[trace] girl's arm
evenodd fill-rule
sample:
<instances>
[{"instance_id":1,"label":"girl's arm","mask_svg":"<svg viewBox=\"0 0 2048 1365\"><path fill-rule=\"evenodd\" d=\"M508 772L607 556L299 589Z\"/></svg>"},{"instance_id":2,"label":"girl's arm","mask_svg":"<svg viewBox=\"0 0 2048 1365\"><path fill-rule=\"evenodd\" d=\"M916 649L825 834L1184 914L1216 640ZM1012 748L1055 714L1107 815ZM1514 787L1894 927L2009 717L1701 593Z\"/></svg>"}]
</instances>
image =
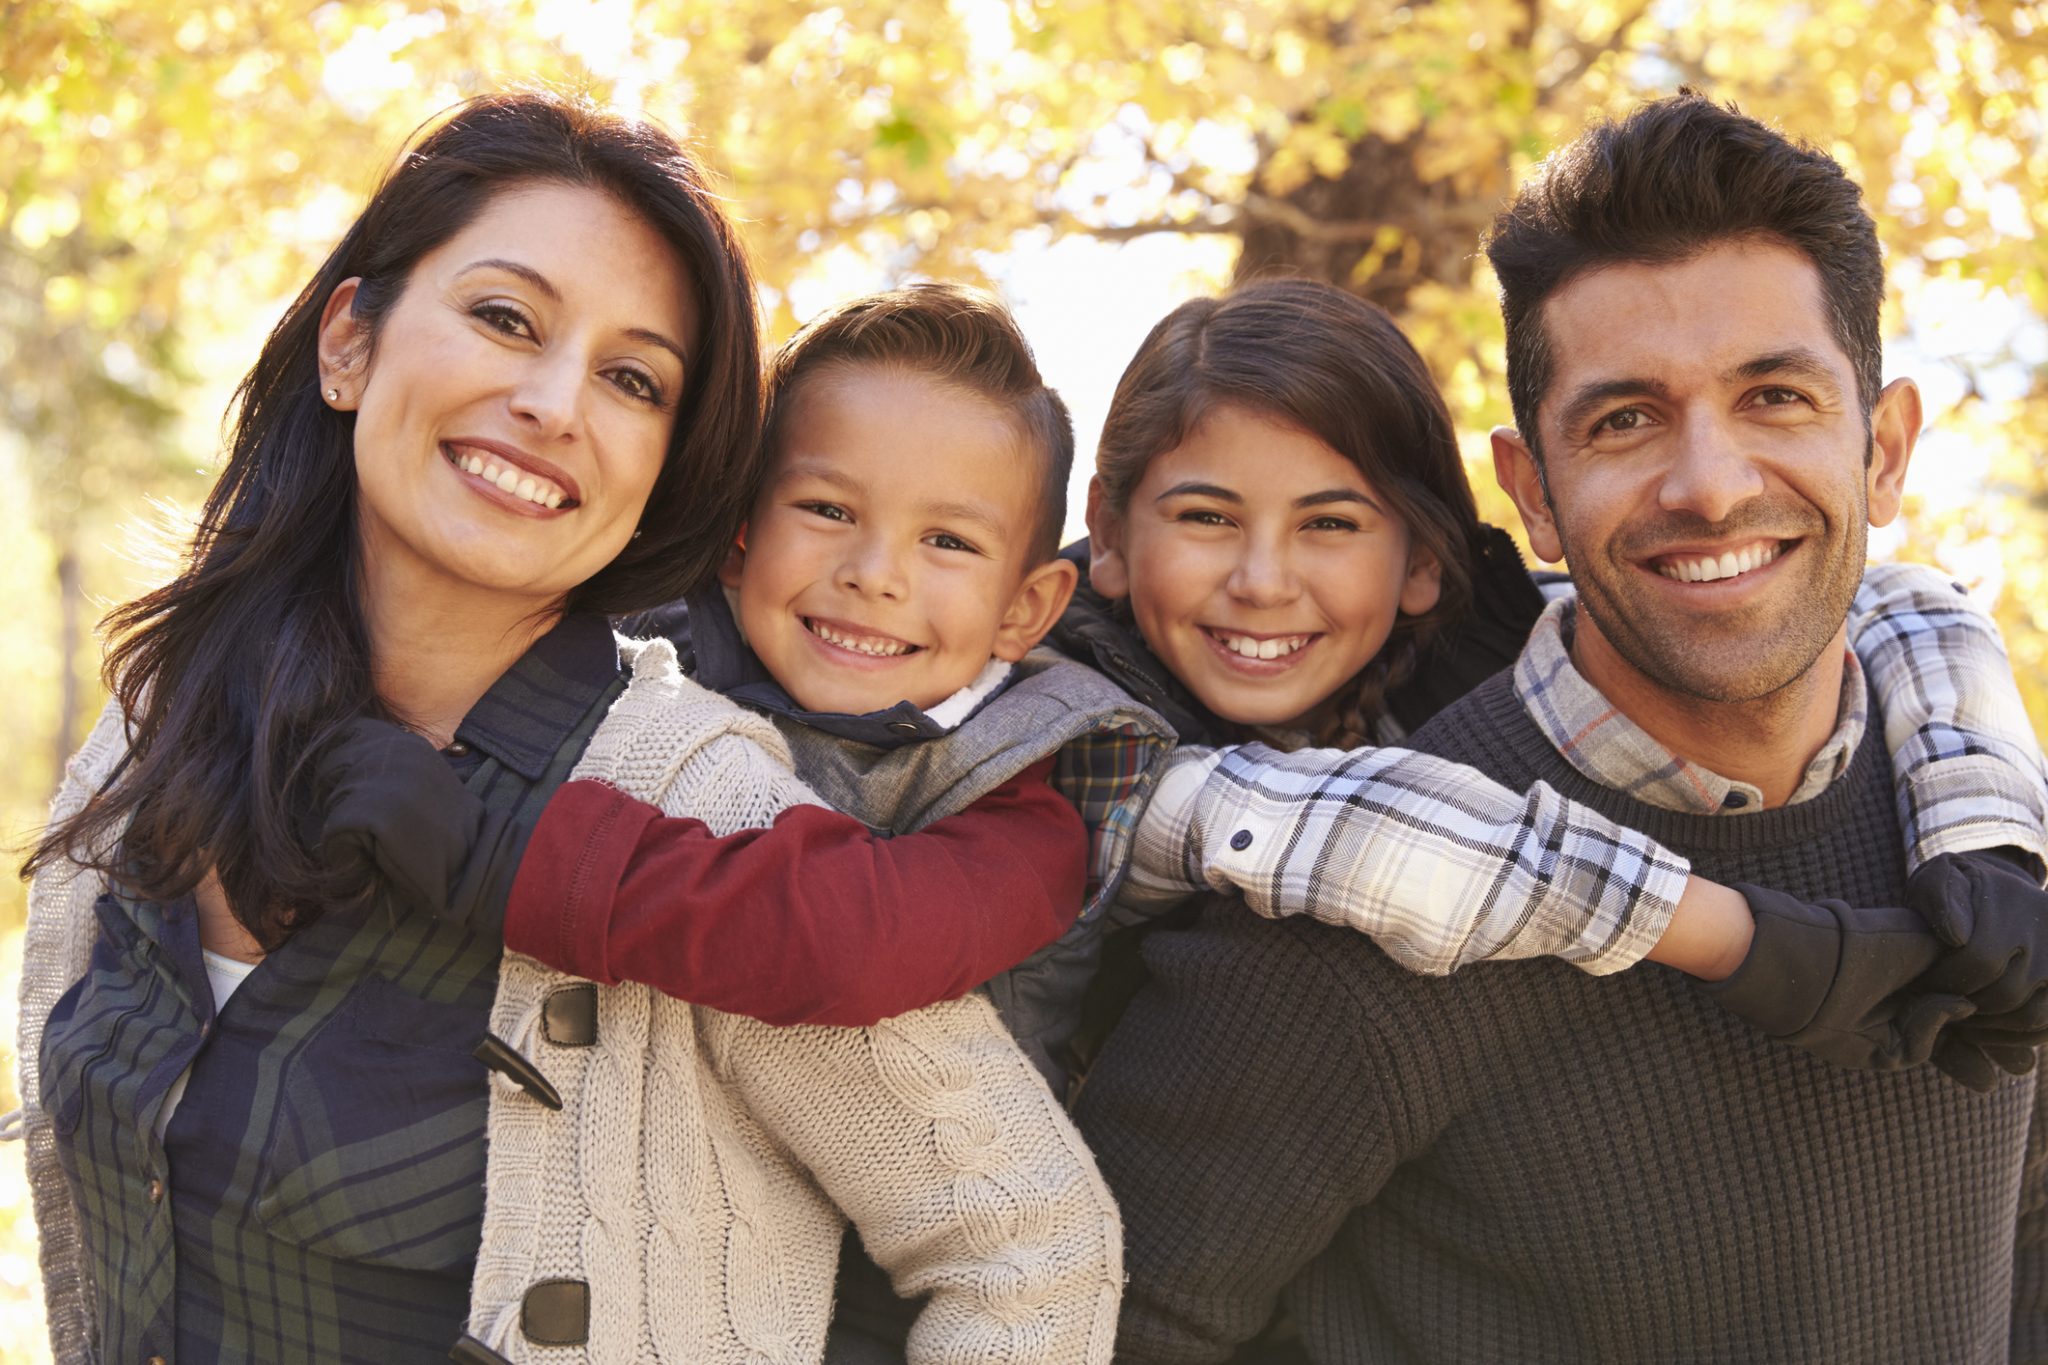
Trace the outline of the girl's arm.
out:
<instances>
[{"instance_id":1,"label":"girl's arm","mask_svg":"<svg viewBox=\"0 0 2048 1365\"><path fill-rule=\"evenodd\" d=\"M2041 752L2014 683L2011 666L1994 622L1961 588L1936 571L1920 565L1885 565L1868 568L1849 616L1850 641L1882 706L1885 741L1892 755L1909 866L1915 869L1939 855L2012 846L2039 862L2048 856L2048 811Z\"/></svg>"}]
</instances>

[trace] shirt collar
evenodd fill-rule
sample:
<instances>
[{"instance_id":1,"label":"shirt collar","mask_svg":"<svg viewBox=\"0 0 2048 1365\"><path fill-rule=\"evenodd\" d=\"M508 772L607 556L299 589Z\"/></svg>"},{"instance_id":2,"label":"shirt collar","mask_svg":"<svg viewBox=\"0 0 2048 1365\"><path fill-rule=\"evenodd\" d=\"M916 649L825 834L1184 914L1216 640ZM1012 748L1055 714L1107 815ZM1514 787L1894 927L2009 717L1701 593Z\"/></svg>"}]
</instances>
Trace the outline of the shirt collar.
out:
<instances>
[{"instance_id":1,"label":"shirt collar","mask_svg":"<svg viewBox=\"0 0 2048 1365\"><path fill-rule=\"evenodd\" d=\"M905 700L883 710L862 714L812 711L802 708L764 667L745 642L725 592L715 588L688 598L687 627L690 654L694 654L696 681L755 710L819 729L838 737L887 749L948 734L1009 685L1015 675L1012 665L994 658L967 687L926 711Z\"/></svg>"},{"instance_id":2,"label":"shirt collar","mask_svg":"<svg viewBox=\"0 0 2048 1365\"><path fill-rule=\"evenodd\" d=\"M621 666L615 639L606 617L592 612L567 613L514 663L471 708L456 729L457 742L494 757L529 781L538 780L589 710L594 696L619 676Z\"/></svg>"},{"instance_id":3,"label":"shirt collar","mask_svg":"<svg viewBox=\"0 0 2048 1365\"><path fill-rule=\"evenodd\" d=\"M1764 810L1763 792L1751 784L1731 780L1673 753L1620 711L1578 671L1568 652L1577 603L1569 598L1550 602L1538 621L1514 669L1515 688L1526 709L1555 748L1580 773L1600 785L1661 808L1692 814L1744 813ZM1862 739L1867 720L1867 695L1863 672L1854 652L1846 652L1837 727L1808 765L1787 804L1796 804L1819 795L1846 769Z\"/></svg>"}]
</instances>

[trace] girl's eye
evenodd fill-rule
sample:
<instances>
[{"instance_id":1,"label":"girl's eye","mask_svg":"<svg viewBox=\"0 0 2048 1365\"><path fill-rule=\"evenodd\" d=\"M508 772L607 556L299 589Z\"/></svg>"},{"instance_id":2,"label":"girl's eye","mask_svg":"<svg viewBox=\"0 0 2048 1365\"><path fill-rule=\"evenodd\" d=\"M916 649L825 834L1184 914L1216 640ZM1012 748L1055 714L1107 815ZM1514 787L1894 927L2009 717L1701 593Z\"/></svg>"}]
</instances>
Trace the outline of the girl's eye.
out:
<instances>
[{"instance_id":1,"label":"girl's eye","mask_svg":"<svg viewBox=\"0 0 2048 1365\"><path fill-rule=\"evenodd\" d=\"M1357 523L1346 518L1335 516L1318 516L1305 525L1304 529L1314 531L1357 531L1359 527Z\"/></svg>"},{"instance_id":2,"label":"girl's eye","mask_svg":"<svg viewBox=\"0 0 2048 1365\"><path fill-rule=\"evenodd\" d=\"M1224 527L1230 524L1229 519L1222 514L1210 509L1195 508L1183 511L1177 515L1176 520L1181 522L1204 526Z\"/></svg>"},{"instance_id":3,"label":"girl's eye","mask_svg":"<svg viewBox=\"0 0 2048 1365\"><path fill-rule=\"evenodd\" d=\"M534 335L532 323L520 310L508 304L497 302L479 303L470 310L472 314L494 330L512 336L530 339Z\"/></svg>"},{"instance_id":4,"label":"girl's eye","mask_svg":"<svg viewBox=\"0 0 2048 1365\"><path fill-rule=\"evenodd\" d=\"M940 532L927 537L927 542L937 549L971 553L980 553L976 546L950 533Z\"/></svg>"},{"instance_id":5,"label":"girl's eye","mask_svg":"<svg viewBox=\"0 0 2048 1365\"><path fill-rule=\"evenodd\" d=\"M610 372L614 384L627 395L658 407L663 405L664 395L659 383L649 374L639 369L630 367L621 367Z\"/></svg>"},{"instance_id":6,"label":"girl's eye","mask_svg":"<svg viewBox=\"0 0 2048 1365\"><path fill-rule=\"evenodd\" d=\"M800 509L827 520L850 523L852 519L844 508L836 504L825 502L806 501L795 504Z\"/></svg>"}]
</instances>

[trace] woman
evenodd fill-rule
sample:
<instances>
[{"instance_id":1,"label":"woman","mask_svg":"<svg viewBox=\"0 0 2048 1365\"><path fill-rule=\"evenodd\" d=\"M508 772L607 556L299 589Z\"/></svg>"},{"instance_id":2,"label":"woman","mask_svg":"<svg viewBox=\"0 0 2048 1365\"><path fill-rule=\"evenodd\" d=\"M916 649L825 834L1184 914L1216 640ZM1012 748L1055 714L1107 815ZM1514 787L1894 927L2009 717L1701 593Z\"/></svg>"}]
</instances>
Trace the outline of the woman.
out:
<instances>
[{"instance_id":1,"label":"woman","mask_svg":"<svg viewBox=\"0 0 2048 1365\"><path fill-rule=\"evenodd\" d=\"M663 658L640 654L630 684L604 615L658 605L708 580L744 507L755 473L759 389L753 282L730 226L691 159L664 133L571 102L541 96L485 97L458 108L411 149L277 326L241 391L232 448L182 573L116 614L108 675L118 696L72 769L31 867L36 879L23 985L23 1091L51 1330L60 1360L495 1360L515 1332L533 1343L632 1342L691 1325L655 1324L617 1264L619 1194L631 1227L653 1228L648 1266L670 1265L669 1306L698 1302L737 1273L731 1264L658 1259L687 1248L645 1180L589 1169L592 1153L638 1144L639 1069L557 1088L526 1053L544 1044L600 1073L624 1054L596 1043L619 1000L587 985L539 992L540 977L508 966L496 937L428 916L373 908L366 868L321 847L320 776L388 739L390 720L429 738L488 813L519 819L546 799L577 765L625 785L711 766L733 807L762 822L803 795L767 728L663 674ZM1047 922L991 934L935 913L928 932L960 941L967 968L986 976L1055 930ZM541 1115L599 1141L563 1166L532 1140ZM683 1161L703 1150L703 1106L661 1112L698 1128L669 1147ZM680 715L690 749L633 745ZM866 841L855 823L818 811L841 841ZM775 1306L743 1326L771 1336L785 1329ZM809 1287L820 1333L830 1262ZM929 972L935 1000L963 967ZM581 1279L546 1272L565 1263L604 1271ZM700 1192L739 1206L714 1176Z\"/></svg>"}]
</instances>

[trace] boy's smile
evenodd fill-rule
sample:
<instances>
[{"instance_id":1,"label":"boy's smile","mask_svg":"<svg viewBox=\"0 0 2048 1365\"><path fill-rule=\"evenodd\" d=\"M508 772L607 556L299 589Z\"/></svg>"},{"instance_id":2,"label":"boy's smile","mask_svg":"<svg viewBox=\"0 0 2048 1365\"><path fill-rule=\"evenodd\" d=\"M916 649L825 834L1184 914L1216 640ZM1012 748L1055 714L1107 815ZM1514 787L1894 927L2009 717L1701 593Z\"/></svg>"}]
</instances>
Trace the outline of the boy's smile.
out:
<instances>
[{"instance_id":1,"label":"boy's smile","mask_svg":"<svg viewBox=\"0 0 2048 1365\"><path fill-rule=\"evenodd\" d=\"M807 711L868 714L906 701L927 710L972 683L994 657L1019 660L1037 638L1022 615L1036 617L1034 584L1049 570L1029 563L1038 510L1041 457L1003 408L958 386L900 368L839 365L802 378L779 434L766 485L755 505L740 554L728 565L723 581L738 590L738 618L748 644L781 686Z\"/></svg>"}]
</instances>

